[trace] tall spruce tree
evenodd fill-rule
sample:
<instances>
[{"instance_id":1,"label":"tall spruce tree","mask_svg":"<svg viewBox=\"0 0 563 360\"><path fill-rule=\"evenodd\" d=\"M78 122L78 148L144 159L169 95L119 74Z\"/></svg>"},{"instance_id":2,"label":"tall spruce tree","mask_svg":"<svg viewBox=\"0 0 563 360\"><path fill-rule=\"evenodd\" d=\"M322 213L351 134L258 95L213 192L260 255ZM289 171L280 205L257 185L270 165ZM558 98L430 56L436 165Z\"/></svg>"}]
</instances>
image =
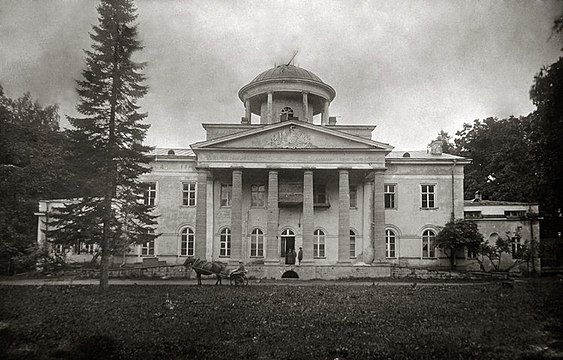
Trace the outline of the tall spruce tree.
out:
<instances>
[{"instance_id":1,"label":"tall spruce tree","mask_svg":"<svg viewBox=\"0 0 563 360\"><path fill-rule=\"evenodd\" d=\"M108 278L111 255L133 243L144 243L155 239L156 217L151 214L152 207L142 201L144 186L139 179L140 175L150 172L148 152L152 149L141 144L150 125L140 123L148 114L139 112L137 101L147 93L147 86L143 85L145 77L141 72L146 64L133 61L131 56L143 47L137 39L136 10L131 0L102 0L98 7L99 23L90 34L93 43L91 49L86 51L86 68L82 74L84 79L76 82L80 100L76 110L84 117L68 118L74 128L70 133L76 155L75 172L81 175L81 196L65 206L59 213L54 213L53 230L49 234L55 243L67 244L79 241L99 244L101 248L101 263L100 288L104 291L108 286Z\"/></svg>"}]
</instances>

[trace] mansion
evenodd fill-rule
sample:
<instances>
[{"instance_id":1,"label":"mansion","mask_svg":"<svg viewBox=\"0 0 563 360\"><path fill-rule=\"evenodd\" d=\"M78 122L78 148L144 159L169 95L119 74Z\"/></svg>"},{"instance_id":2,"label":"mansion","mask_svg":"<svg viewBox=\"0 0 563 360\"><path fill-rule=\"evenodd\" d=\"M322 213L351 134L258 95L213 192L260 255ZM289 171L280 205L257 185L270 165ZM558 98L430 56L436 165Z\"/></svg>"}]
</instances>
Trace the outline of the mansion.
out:
<instances>
[{"instance_id":1,"label":"mansion","mask_svg":"<svg viewBox=\"0 0 563 360\"><path fill-rule=\"evenodd\" d=\"M391 145L371 139L375 125L345 125L337 123L337 117L330 116L330 105L336 94L335 90L310 71L291 65L280 65L266 71L241 88L238 95L244 106L244 115L238 123L202 123L207 139L190 145L191 149L155 149L152 172L142 177L150 186L144 197L159 216L156 240L137 247L123 257L115 256L114 262L138 263L150 258L172 265L183 263L188 256L234 264L243 261L253 276L278 278L289 268L303 278L317 278L386 276L392 266L437 268L449 266L448 258L433 245L435 236L448 221L487 213L486 203L463 202L464 167L471 160L443 153L439 142L422 151L394 151ZM490 238L489 231L500 234L520 228L539 236L537 221L532 227L506 221L493 223L493 230L486 230L485 239ZM44 242L45 214L62 203L59 199L40 202L38 239ZM95 247L79 247L71 254L76 261L87 261ZM478 267L466 251L458 255L458 264L469 269ZM505 203L505 209L517 204L519 211L538 211L524 204ZM301 249L302 259L295 260L295 253Z\"/></svg>"}]
</instances>

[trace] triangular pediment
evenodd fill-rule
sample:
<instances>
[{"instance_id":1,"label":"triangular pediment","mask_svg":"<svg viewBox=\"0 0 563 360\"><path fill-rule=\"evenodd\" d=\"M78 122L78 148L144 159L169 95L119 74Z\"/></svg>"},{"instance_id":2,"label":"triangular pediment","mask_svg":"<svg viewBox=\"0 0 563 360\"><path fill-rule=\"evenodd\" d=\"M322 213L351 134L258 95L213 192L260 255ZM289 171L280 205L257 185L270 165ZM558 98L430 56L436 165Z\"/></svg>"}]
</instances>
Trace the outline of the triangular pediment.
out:
<instances>
[{"instance_id":1,"label":"triangular pediment","mask_svg":"<svg viewBox=\"0 0 563 360\"><path fill-rule=\"evenodd\" d=\"M358 149L385 150L389 151L393 148L387 144L381 143L321 126L299 121L290 121L267 125L257 128L248 130L211 140L202 142L192 145L193 150L202 149L305 149Z\"/></svg>"}]
</instances>

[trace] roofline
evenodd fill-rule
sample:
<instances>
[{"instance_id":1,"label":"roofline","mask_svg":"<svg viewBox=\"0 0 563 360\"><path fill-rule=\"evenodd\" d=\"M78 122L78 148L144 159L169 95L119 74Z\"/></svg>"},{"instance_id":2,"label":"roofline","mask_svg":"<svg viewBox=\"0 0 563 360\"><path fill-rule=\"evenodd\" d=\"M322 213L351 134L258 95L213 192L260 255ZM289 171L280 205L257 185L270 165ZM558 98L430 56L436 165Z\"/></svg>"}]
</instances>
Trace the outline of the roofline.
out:
<instances>
[{"instance_id":1,"label":"roofline","mask_svg":"<svg viewBox=\"0 0 563 360\"><path fill-rule=\"evenodd\" d=\"M245 85L239 90L238 95L239 99L244 103L244 98L242 94L250 89L258 86L267 84L272 83L289 82L300 83L305 83L321 87L328 91L330 95L329 101L333 101L336 96L336 92L334 88L326 83L313 80L298 78L286 77L288 78L278 78L261 80L256 82L251 81L251 82Z\"/></svg>"},{"instance_id":2,"label":"roofline","mask_svg":"<svg viewBox=\"0 0 563 360\"><path fill-rule=\"evenodd\" d=\"M346 133L320 125L316 125L301 121L290 120L287 121L270 124L256 128L250 129L209 140L194 143L190 145L193 151L202 149L202 146L208 146L213 145L233 139L250 136L260 132L290 125L296 125L333 135L350 140L359 142L368 145L381 148L390 152L394 147L388 144L379 142L369 139L364 138L359 136Z\"/></svg>"}]
</instances>

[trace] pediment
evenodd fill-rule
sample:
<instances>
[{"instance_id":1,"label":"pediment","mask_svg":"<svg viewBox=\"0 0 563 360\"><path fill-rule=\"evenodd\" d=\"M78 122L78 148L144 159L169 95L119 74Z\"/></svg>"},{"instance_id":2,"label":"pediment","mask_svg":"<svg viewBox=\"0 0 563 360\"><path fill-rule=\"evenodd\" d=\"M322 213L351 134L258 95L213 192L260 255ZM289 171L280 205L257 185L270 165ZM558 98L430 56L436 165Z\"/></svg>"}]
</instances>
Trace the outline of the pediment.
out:
<instances>
[{"instance_id":1,"label":"pediment","mask_svg":"<svg viewBox=\"0 0 563 360\"><path fill-rule=\"evenodd\" d=\"M380 143L374 141L321 126L297 121L290 121L288 122L273 124L200 143L193 145L194 150L201 149L317 149L374 149L389 150L393 148L386 144Z\"/></svg>"}]
</instances>

